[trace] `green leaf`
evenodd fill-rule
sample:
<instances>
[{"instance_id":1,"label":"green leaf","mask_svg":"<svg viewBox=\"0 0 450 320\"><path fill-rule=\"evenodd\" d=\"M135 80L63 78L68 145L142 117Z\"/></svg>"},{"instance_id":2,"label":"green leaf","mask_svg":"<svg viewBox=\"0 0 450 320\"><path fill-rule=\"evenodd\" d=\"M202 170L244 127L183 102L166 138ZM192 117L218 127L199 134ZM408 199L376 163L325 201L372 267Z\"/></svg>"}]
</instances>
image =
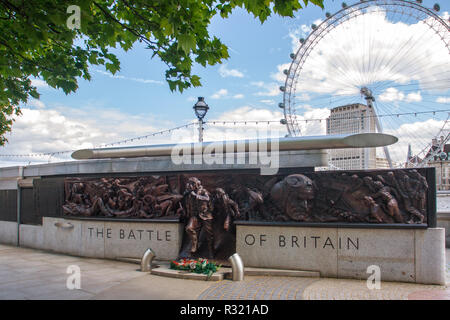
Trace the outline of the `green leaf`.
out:
<instances>
[{"instance_id":1,"label":"green leaf","mask_svg":"<svg viewBox=\"0 0 450 320\"><path fill-rule=\"evenodd\" d=\"M191 83L194 87L198 87L201 86L200 77L196 75L192 75L190 81L191 79Z\"/></svg>"},{"instance_id":2,"label":"green leaf","mask_svg":"<svg viewBox=\"0 0 450 320\"><path fill-rule=\"evenodd\" d=\"M186 53L184 54L189 54L192 49L193 51L196 47L196 40L194 36L192 35L187 34L183 34L178 37L178 49L182 48L181 49Z\"/></svg>"}]
</instances>

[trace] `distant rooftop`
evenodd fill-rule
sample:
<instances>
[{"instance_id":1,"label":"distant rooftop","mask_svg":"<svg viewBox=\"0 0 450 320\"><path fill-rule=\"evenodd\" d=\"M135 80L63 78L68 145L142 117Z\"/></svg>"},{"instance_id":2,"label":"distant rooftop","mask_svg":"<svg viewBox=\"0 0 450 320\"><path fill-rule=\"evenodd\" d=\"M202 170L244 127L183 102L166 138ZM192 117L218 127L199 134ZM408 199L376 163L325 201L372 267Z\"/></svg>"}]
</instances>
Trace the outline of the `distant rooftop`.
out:
<instances>
[{"instance_id":1,"label":"distant rooftop","mask_svg":"<svg viewBox=\"0 0 450 320\"><path fill-rule=\"evenodd\" d=\"M351 104L335 107L331 109L331 113L337 112L346 111L354 109L356 109L371 108L366 105L359 103L354 103L356 104Z\"/></svg>"}]
</instances>

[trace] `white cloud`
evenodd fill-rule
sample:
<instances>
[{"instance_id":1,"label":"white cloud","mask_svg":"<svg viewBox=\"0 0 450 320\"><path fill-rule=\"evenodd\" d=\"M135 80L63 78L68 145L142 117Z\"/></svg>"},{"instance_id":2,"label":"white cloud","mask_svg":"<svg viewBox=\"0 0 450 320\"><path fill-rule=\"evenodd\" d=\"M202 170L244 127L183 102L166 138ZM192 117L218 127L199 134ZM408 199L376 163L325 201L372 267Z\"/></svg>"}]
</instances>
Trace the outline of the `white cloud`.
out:
<instances>
[{"instance_id":1,"label":"white cloud","mask_svg":"<svg viewBox=\"0 0 450 320\"><path fill-rule=\"evenodd\" d=\"M286 126L278 122L283 116L282 112L261 108L257 108L249 106L245 106L225 112L216 118L207 120L209 124L205 132L205 140L210 141L230 140L251 139L269 137L282 137L286 135ZM259 123L251 122L245 123L245 121L255 120ZM223 124L224 120L229 123Z\"/></svg>"},{"instance_id":2,"label":"white cloud","mask_svg":"<svg viewBox=\"0 0 450 320\"><path fill-rule=\"evenodd\" d=\"M404 93L401 92L395 88L388 88L379 96L379 100L384 102L388 102L399 101L403 100L405 97Z\"/></svg>"},{"instance_id":3,"label":"white cloud","mask_svg":"<svg viewBox=\"0 0 450 320\"><path fill-rule=\"evenodd\" d=\"M298 107L305 110L302 115L293 116L293 121L296 121L297 125L301 132L301 135L326 135L326 118L328 118L330 114L330 110L327 108L313 108L309 105L302 105Z\"/></svg>"},{"instance_id":4,"label":"white cloud","mask_svg":"<svg viewBox=\"0 0 450 320\"><path fill-rule=\"evenodd\" d=\"M224 64L220 66L218 71L222 78L223 77L234 77L243 78L244 76L244 74L240 71L236 69L228 69L226 64Z\"/></svg>"},{"instance_id":5,"label":"white cloud","mask_svg":"<svg viewBox=\"0 0 450 320\"><path fill-rule=\"evenodd\" d=\"M225 112L216 119L214 120L221 121L239 121L252 120L271 121L283 118L283 114L280 112L267 109L263 108L256 108L248 106L244 106L242 107Z\"/></svg>"},{"instance_id":6,"label":"white cloud","mask_svg":"<svg viewBox=\"0 0 450 320\"><path fill-rule=\"evenodd\" d=\"M278 96L280 93L279 86L278 84L273 82L269 83L266 83L262 81L258 81L256 82L251 82L250 84L256 87L265 89L263 90L265 91L259 91L255 93L254 94L254 95L259 96Z\"/></svg>"},{"instance_id":7,"label":"white cloud","mask_svg":"<svg viewBox=\"0 0 450 320\"><path fill-rule=\"evenodd\" d=\"M110 77L110 78L119 79L132 81L147 84L158 84L162 85L164 82L158 80L148 79L139 78L133 77L129 77L121 75L114 75L108 72L103 71L101 70L95 69L94 71L103 75Z\"/></svg>"},{"instance_id":8,"label":"white cloud","mask_svg":"<svg viewBox=\"0 0 450 320\"><path fill-rule=\"evenodd\" d=\"M36 99L32 99L28 101L27 104L29 106L35 107L39 109L42 109L46 107L44 103L41 101Z\"/></svg>"},{"instance_id":9,"label":"white cloud","mask_svg":"<svg viewBox=\"0 0 450 320\"><path fill-rule=\"evenodd\" d=\"M415 94L414 92L409 94L406 97L406 101L409 102L418 102L422 101L422 97L420 92L416 92Z\"/></svg>"},{"instance_id":10,"label":"white cloud","mask_svg":"<svg viewBox=\"0 0 450 320\"><path fill-rule=\"evenodd\" d=\"M307 101L311 100L311 97L306 93L302 93L298 94L298 99L302 101Z\"/></svg>"},{"instance_id":11,"label":"white cloud","mask_svg":"<svg viewBox=\"0 0 450 320\"><path fill-rule=\"evenodd\" d=\"M450 103L450 97L438 97L436 100L437 103L447 104Z\"/></svg>"},{"instance_id":12,"label":"white cloud","mask_svg":"<svg viewBox=\"0 0 450 320\"><path fill-rule=\"evenodd\" d=\"M228 90L226 89L221 89L212 95L211 96L212 99L219 99L227 96L228 94Z\"/></svg>"},{"instance_id":13,"label":"white cloud","mask_svg":"<svg viewBox=\"0 0 450 320\"><path fill-rule=\"evenodd\" d=\"M285 70L289 70L291 64L290 63L286 63L277 66L277 72L271 74L271 78L281 83L284 83L286 79L286 75L282 72Z\"/></svg>"},{"instance_id":14,"label":"white cloud","mask_svg":"<svg viewBox=\"0 0 450 320\"><path fill-rule=\"evenodd\" d=\"M230 95L227 89L221 89L219 90L213 94L211 96L212 99L230 99L228 98L237 99L243 99L245 95L241 94L236 94Z\"/></svg>"},{"instance_id":15,"label":"white cloud","mask_svg":"<svg viewBox=\"0 0 450 320\"><path fill-rule=\"evenodd\" d=\"M35 153L51 153L96 147L106 143L121 141L127 138L142 136L160 130L157 126L150 125L148 120L155 116L146 114L136 115L127 114L114 109L96 109L96 117L91 116L92 108L72 108L64 106L54 109L31 109L27 107L21 107L22 115L15 118L11 133L6 134L6 138L10 141L0 149L0 154L6 154L21 155ZM0 157L0 160L12 160L11 164L21 163L17 161L48 162L48 156L41 156L14 158L8 158ZM167 142L171 135L159 135L153 138L134 142L133 144L142 144ZM65 161L72 160L70 156L71 152L52 156L51 161ZM174 125L165 123L163 126L167 128Z\"/></svg>"},{"instance_id":16,"label":"white cloud","mask_svg":"<svg viewBox=\"0 0 450 320\"><path fill-rule=\"evenodd\" d=\"M424 155L428 150L428 145L433 137L437 134L444 125L444 121L442 121L431 119L426 120L402 124L397 127L398 128L385 130L384 133L391 134L395 136L399 139L397 143L389 147L390 154L393 160L397 162L405 162L406 160L408 145L411 144L413 155L419 155L422 159Z\"/></svg>"},{"instance_id":17,"label":"white cloud","mask_svg":"<svg viewBox=\"0 0 450 320\"><path fill-rule=\"evenodd\" d=\"M51 87L44 81L40 79L31 79L31 85L39 89L46 89Z\"/></svg>"},{"instance_id":18,"label":"white cloud","mask_svg":"<svg viewBox=\"0 0 450 320\"><path fill-rule=\"evenodd\" d=\"M402 92L395 88L390 87L392 88L387 88L383 93L378 96L379 100L385 102L403 101L410 102L418 102L422 101L422 96L420 92L413 92L406 95Z\"/></svg>"},{"instance_id":19,"label":"white cloud","mask_svg":"<svg viewBox=\"0 0 450 320\"><path fill-rule=\"evenodd\" d=\"M260 100L259 102L269 105L275 105L276 103L277 102L271 99L262 99L264 100Z\"/></svg>"},{"instance_id":20,"label":"white cloud","mask_svg":"<svg viewBox=\"0 0 450 320\"><path fill-rule=\"evenodd\" d=\"M450 15L448 11L445 11L441 16L442 19L448 21L449 21L450 17Z\"/></svg>"}]
</instances>

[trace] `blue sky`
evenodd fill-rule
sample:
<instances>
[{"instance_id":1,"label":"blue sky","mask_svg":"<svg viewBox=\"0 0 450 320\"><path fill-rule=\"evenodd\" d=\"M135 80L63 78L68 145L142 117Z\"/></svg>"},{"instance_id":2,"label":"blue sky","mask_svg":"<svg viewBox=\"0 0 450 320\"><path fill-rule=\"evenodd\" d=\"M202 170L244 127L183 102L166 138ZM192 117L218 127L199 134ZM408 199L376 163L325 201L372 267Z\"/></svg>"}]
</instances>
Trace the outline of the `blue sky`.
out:
<instances>
[{"instance_id":1,"label":"blue sky","mask_svg":"<svg viewBox=\"0 0 450 320\"><path fill-rule=\"evenodd\" d=\"M101 144L118 141L191 122L195 119L192 108L198 96L203 96L211 108L205 120L279 120L284 116L277 105L283 97L278 87L284 84L284 77L281 73L282 69L289 67L289 55L298 48L298 37L308 35L312 23L319 24L327 12L333 13L341 9L341 1L325 0L325 9L310 5L297 13L295 18L271 17L263 24L241 9L235 9L228 19L214 18L210 27L210 35L219 37L229 48L230 58L219 65L206 67L194 66L193 72L201 77L202 87L187 89L184 93L171 92L164 79L165 65L157 59L151 59L151 53L138 43L130 52L115 51L121 63L121 71L113 76L100 67L91 67L92 81L80 80L78 92L68 95L48 87L40 80L35 81L41 94L40 101L32 100L23 106L24 116L13 125L13 133L7 136L10 142L7 146L0 149L0 154L20 154L52 152L97 146ZM385 86L384 91L376 92L382 97L379 101L381 110L394 110L402 100L404 107L399 111L420 109L426 100L424 92L413 86L403 91ZM325 118L329 107L334 107L331 97L328 105L305 104L299 109L304 119ZM206 132L206 138L211 140L247 137L253 133L243 131L238 135L231 127L227 132L210 128ZM175 135L143 140L145 144L184 140L195 140L195 129ZM48 160L48 156L36 157L0 158L0 165L9 165ZM449 108L448 94L435 93L431 98L429 108ZM419 120L431 131L424 139L431 139L431 135L441 126L442 119L425 118ZM323 125L318 123L310 123L306 129L308 134L318 134ZM441 3L440 15L448 20L450 2L446 0ZM334 40L334 47L345 43L337 33ZM285 126L275 126L281 136L286 134ZM67 160L69 154L52 157L56 160ZM436 1L424 0L424 6L431 7ZM308 82L314 86L321 86L330 82ZM322 65L311 63L311 69L320 70ZM325 56L318 49L318 61ZM422 60L428 64L429 55ZM413 60L408 64L417 64ZM347 1L351 4L357 1ZM420 125L413 126L420 129Z\"/></svg>"}]
</instances>

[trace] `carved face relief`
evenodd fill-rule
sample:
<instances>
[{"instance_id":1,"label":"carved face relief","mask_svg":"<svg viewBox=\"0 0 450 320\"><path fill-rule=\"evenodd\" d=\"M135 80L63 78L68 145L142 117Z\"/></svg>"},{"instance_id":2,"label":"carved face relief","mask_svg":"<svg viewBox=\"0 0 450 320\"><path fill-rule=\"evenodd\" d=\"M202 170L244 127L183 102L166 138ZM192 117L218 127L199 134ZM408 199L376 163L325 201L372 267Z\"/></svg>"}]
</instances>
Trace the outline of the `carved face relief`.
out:
<instances>
[{"instance_id":1,"label":"carved face relief","mask_svg":"<svg viewBox=\"0 0 450 320\"><path fill-rule=\"evenodd\" d=\"M297 194L297 198L300 200L312 200L314 197L314 192L313 183L311 179L303 175L299 174L294 174L287 177L286 176L285 182L289 189L291 190L295 190Z\"/></svg>"},{"instance_id":2,"label":"carved face relief","mask_svg":"<svg viewBox=\"0 0 450 320\"><path fill-rule=\"evenodd\" d=\"M300 221L306 220L312 208L312 204L310 200L314 199L314 190L313 183L311 179L301 174L293 174L288 176L283 180L274 185L273 189L271 191L271 197L275 202L277 207L281 209L285 215L287 215L291 220Z\"/></svg>"}]
</instances>

